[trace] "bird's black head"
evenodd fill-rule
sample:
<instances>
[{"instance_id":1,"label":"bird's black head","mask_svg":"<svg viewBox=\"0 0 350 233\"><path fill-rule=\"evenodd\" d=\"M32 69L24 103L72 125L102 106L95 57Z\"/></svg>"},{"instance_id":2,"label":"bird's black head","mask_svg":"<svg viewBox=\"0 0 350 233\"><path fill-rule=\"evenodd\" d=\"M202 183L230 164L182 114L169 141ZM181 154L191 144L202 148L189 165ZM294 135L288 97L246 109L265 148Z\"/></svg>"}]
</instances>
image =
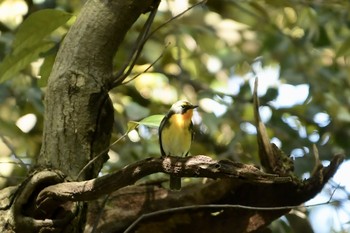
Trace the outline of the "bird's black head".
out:
<instances>
[{"instance_id":1,"label":"bird's black head","mask_svg":"<svg viewBox=\"0 0 350 233\"><path fill-rule=\"evenodd\" d=\"M170 111L176 114L183 114L187 112L187 110L196 108L198 107L197 105L193 105L189 102L184 100L180 100L173 104L171 108L170 107Z\"/></svg>"}]
</instances>

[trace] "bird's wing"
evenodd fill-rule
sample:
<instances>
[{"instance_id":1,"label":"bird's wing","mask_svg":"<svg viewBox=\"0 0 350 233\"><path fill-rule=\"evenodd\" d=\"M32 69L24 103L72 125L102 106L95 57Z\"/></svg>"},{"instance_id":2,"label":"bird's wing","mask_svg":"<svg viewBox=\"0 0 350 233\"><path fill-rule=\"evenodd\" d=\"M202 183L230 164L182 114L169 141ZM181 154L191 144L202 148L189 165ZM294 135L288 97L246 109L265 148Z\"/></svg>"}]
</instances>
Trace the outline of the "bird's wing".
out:
<instances>
[{"instance_id":1,"label":"bird's wing","mask_svg":"<svg viewBox=\"0 0 350 233\"><path fill-rule=\"evenodd\" d=\"M168 120L169 116L167 115L165 116L164 117L161 122L158 130L159 140L161 155L161 156L165 156L166 155L163 148L162 143L162 141L161 132L164 127L167 127L168 122L169 124Z\"/></svg>"},{"instance_id":2,"label":"bird's wing","mask_svg":"<svg viewBox=\"0 0 350 233\"><path fill-rule=\"evenodd\" d=\"M189 129L191 133L191 139L193 142L194 137L194 133L193 126L194 128L192 121L191 122L189 128Z\"/></svg>"}]
</instances>

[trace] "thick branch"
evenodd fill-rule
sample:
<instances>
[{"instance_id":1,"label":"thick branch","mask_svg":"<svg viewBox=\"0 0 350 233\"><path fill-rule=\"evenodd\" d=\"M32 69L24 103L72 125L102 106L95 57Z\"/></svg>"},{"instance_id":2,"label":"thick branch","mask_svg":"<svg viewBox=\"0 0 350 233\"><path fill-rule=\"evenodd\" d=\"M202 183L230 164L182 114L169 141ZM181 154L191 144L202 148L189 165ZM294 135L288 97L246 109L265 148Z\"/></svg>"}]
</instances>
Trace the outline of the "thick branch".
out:
<instances>
[{"instance_id":1,"label":"thick branch","mask_svg":"<svg viewBox=\"0 0 350 233\"><path fill-rule=\"evenodd\" d=\"M227 178L239 180L245 183L254 183L255 185L270 184L287 184L291 185L290 189L296 189L297 186L305 186L309 181L308 190L308 195L315 195L329 178L334 174L337 168L344 158L341 156L337 156L328 168L320 169L318 173L307 181L303 182L296 180L292 180L291 177L281 177L274 175L264 173L253 166L224 160L217 161L202 155L187 157L180 158L178 157L152 158L146 159L127 166L119 171L105 176L82 182L74 182L62 183L50 186L41 191L38 196L37 201L39 208L44 208L48 205L52 205L52 202L62 203L68 201L85 201L97 199L98 197L112 192L126 186L131 185L141 178L154 173L161 172L169 174L175 174L182 177L206 177L215 179L220 178ZM295 196L293 200L299 200ZM267 207L269 202L265 200ZM300 200L305 198L304 195ZM273 198L271 201L276 202Z\"/></svg>"},{"instance_id":2,"label":"thick branch","mask_svg":"<svg viewBox=\"0 0 350 233\"><path fill-rule=\"evenodd\" d=\"M303 181L264 173L253 166L233 162L225 160L217 161L202 155L184 158L173 157L159 158L151 158L129 165L117 172L91 180L82 182L71 182L61 183L66 181L62 173L57 171L41 171L28 178L24 184L13 189L5 195L0 195L6 202L0 199L2 216L7 216L11 219L9 227L15 226L16 232L34 232L39 229L51 227L65 229L70 226L66 224L74 215L74 210L77 206L71 201L83 201L96 199L100 196L118 190L111 198L120 212L113 212L116 216L106 218L110 220L119 219L118 229L124 229L139 216L143 214L170 208L169 212L164 210L161 218L155 214L141 221L137 228L144 226L151 222L156 222L161 229L170 224L177 224L182 225L185 218L191 217L190 226L204 226L201 216L208 215L208 224L213 224L219 227L222 223L212 214L213 208L202 208L200 212L204 214L189 214L184 209L174 210L170 209L178 206L199 205L214 203L236 204L259 207L291 206L300 204L316 195L335 172L345 157L341 155L335 156L328 167L321 167L314 173L310 179ZM288 209L283 209L269 211L235 208L224 213L231 229L257 229L267 225L274 219L286 213ZM153 185L139 186L128 186L143 177L156 172L162 172L187 177L210 177L218 180L211 182L185 186L181 192L173 192ZM233 224L236 215L246 219L257 219L250 223ZM56 216L48 221L47 216ZM174 215L179 216L174 223ZM12 195L11 200L5 199ZM120 189L125 186L129 188Z\"/></svg>"},{"instance_id":3,"label":"thick branch","mask_svg":"<svg viewBox=\"0 0 350 233\"><path fill-rule=\"evenodd\" d=\"M72 182L59 184L45 188L39 195L37 200L39 205L43 205L54 200L59 202L72 201L86 201L95 199L102 195L107 194L126 186L131 185L141 178L154 173L161 172L169 174L175 174L182 177L206 177L215 179L220 178L233 178L245 180L246 182L265 183L278 183L292 181L287 177L279 177L275 175L267 174L262 172L254 166L237 163L226 160L217 161L207 156L201 155L196 156L182 157L149 158L132 164L125 167L119 171L105 176L90 180L81 182Z\"/></svg>"},{"instance_id":4,"label":"thick branch","mask_svg":"<svg viewBox=\"0 0 350 233\"><path fill-rule=\"evenodd\" d=\"M317 171L310 179L304 181L298 180L290 180L288 176L283 182L262 183L257 181L252 183L248 179L232 178L216 180L205 184L197 183L185 186L180 192L173 192L153 185L131 186L119 190L110 195L105 211L100 218L98 232L124 232L125 228L140 216L146 215L138 223L131 232L148 232L150 228L157 232L162 232L162 229L169 229L170 225L173 232L191 232L195 229L203 233L210 232L215 228L220 232L240 233L245 232L253 232L266 226L279 217L289 212L290 208L301 204L315 196L335 172L344 158L341 154L334 157L330 165ZM100 212L101 204L96 204L90 212L89 225L94 225L97 218L96 213ZM225 204L234 206L227 208L220 208L204 207L209 204ZM257 207L280 207L270 210L263 210ZM119 220L118 224L111 224L115 219ZM251 208L245 208L237 205L251 206ZM271 181L276 180L276 177L272 176ZM198 209L198 204L205 208ZM189 208L181 208L185 206Z\"/></svg>"}]
</instances>

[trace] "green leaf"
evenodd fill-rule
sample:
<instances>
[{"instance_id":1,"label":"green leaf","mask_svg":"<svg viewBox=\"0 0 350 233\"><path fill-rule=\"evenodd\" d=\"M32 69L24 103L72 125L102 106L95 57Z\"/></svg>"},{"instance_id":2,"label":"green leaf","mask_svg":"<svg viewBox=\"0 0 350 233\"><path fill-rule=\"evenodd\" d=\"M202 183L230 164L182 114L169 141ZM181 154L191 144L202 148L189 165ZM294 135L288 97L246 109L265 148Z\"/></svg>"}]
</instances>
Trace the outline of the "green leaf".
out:
<instances>
[{"instance_id":1,"label":"green leaf","mask_svg":"<svg viewBox=\"0 0 350 233\"><path fill-rule=\"evenodd\" d=\"M342 106L340 106L338 110L338 112L337 116L336 116L339 121L348 122L350 122L350 112L347 110L348 109Z\"/></svg>"},{"instance_id":2,"label":"green leaf","mask_svg":"<svg viewBox=\"0 0 350 233\"><path fill-rule=\"evenodd\" d=\"M159 127L159 126L161 122L164 117L164 115L154 115L147 117L140 121L139 123L142 125L144 125L150 127Z\"/></svg>"},{"instance_id":3,"label":"green leaf","mask_svg":"<svg viewBox=\"0 0 350 233\"><path fill-rule=\"evenodd\" d=\"M262 17L263 18L268 21L269 19L269 15L267 11L266 12L266 7L263 7L260 3L252 1L253 2L249 2L249 5L254 9L257 14L258 15Z\"/></svg>"},{"instance_id":4,"label":"green leaf","mask_svg":"<svg viewBox=\"0 0 350 233\"><path fill-rule=\"evenodd\" d=\"M72 15L60 10L46 9L32 14L22 23L17 32L13 44L13 50L12 54L7 55L0 65L0 83L5 81L11 78L33 61L37 59L42 52L46 52L54 46L54 42L45 42L44 39L60 26L67 22L72 16Z\"/></svg>"},{"instance_id":5,"label":"green leaf","mask_svg":"<svg viewBox=\"0 0 350 233\"><path fill-rule=\"evenodd\" d=\"M153 128L158 128L162 119L164 118L164 115L154 115L147 117L143 119L142 120L137 122L138 121L129 121L128 126L128 131L130 131L136 128L137 126L142 125Z\"/></svg>"},{"instance_id":6,"label":"green leaf","mask_svg":"<svg viewBox=\"0 0 350 233\"><path fill-rule=\"evenodd\" d=\"M133 121L129 121L127 124L127 133L128 133L133 130L136 129L137 126L139 125L138 122Z\"/></svg>"},{"instance_id":7,"label":"green leaf","mask_svg":"<svg viewBox=\"0 0 350 233\"><path fill-rule=\"evenodd\" d=\"M340 57L346 55L350 53L350 38L346 39L345 41L340 47L337 51L336 53L336 57Z\"/></svg>"},{"instance_id":8,"label":"green leaf","mask_svg":"<svg viewBox=\"0 0 350 233\"><path fill-rule=\"evenodd\" d=\"M26 48L31 47L36 44L43 40L46 36L50 35L53 31L67 22L73 15L67 13L63 11L51 9L46 9L44 10L38 11L30 15L21 25L18 29L13 44L14 54Z\"/></svg>"},{"instance_id":9,"label":"green leaf","mask_svg":"<svg viewBox=\"0 0 350 233\"><path fill-rule=\"evenodd\" d=\"M40 69L39 76L40 74L40 79L39 79L38 83L40 87L44 87L47 86L48 79L50 74L56 57L56 53L45 57L44 63L42 65Z\"/></svg>"},{"instance_id":10,"label":"green leaf","mask_svg":"<svg viewBox=\"0 0 350 233\"><path fill-rule=\"evenodd\" d=\"M39 57L40 53L44 52L50 49L54 46L54 43L50 42L46 42L44 43L40 43L33 46L29 48L24 49L19 52L15 54L11 54L5 57L5 58L0 65L0 83L1 83L11 78L16 75L16 74L27 66L33 61L37 59Z\"/></svg>"}]
</instances>

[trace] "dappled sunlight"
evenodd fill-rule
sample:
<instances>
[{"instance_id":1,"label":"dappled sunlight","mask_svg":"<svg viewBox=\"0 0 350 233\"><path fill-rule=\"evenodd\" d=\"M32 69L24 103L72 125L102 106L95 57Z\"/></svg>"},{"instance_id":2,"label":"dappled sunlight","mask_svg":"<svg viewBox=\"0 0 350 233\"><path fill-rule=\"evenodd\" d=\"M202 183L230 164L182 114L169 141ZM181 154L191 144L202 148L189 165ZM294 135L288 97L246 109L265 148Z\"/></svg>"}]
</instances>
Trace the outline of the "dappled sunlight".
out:
<instances>
[{"instance_id":1,"label":"dappled sunlight","mask_svg":"<svg viewBox=\"0 0 350 233\"><path fill-rule=\"evenodd\" d=\"M309 149L306 147L302 148L296 148L291 151L291 155L290 155L293 159L300 158L310 153Z\"/></svg>"},{"instance_id":2,"label":"dappled sunlight","mask_svg":"<svg viewBox=\"0 0 350 233\"><path fill-rule=\"evenodd\" d=\"M181 73L181 69L177 64L173 63L171 63L167 64L164 68L164 71L168 73L168 74L175 75L180 75Z\"/></svg>"},{"instance_id":3,"label":"dappled sunlight","mask_svg":"<svg viewBox=\"0 0 350 233\"><path fill-rule=\"evenodd\" d=\"M283 84L278 87L278 95L276 100L270 102L275 108L289 108L294 106L297 105L303 104L306 100L309 95L309 85L307 84L295 85Z\"/></svg>"},{"instance_id":4,"label":"dappled sunlight","mask_svg":"<svg viewBox=\"0 0 350 233\"><path fill-rule=\"evenodd\" d=\"M226 105L218 103L218 102L212 99L206 98L204 98L199 101L199 102L201 109L208 113L213 113L218 117L222 116L227 110L227 109Z\"/></svg>"},{"instance_id":5,"label":"dappled sunlight","mask_svg":"<svg viewBox=\"0 0 350 233\"><path fill-rule=\"evenodd\" d=\"M279 138L274 137L269 141L274 144L279 148L281 148L282 144L281 140L277 139Z\"/></svg>"},{"instance_id":6,"label":"dappled sunlight","mask_svg":"<svg viewBox=\"0 0 350 233\"><path fill-rule=\"evenodd\" d=\"M261 119L261 120L263 123L267 123L271 118L273 113L270 107L266 106L261 106L260 108L259 106L259 111Z\"/></svg>"},{"instance_id":7,"label":"dappled sunlight","mask_svg":"<svg viewBox=\"0 0 350 233\"><path fill-rule=\"evenodd\" d=\"M0 187L3 187L8 181L7 182L8 177L11 177L11 175L14 170L15 166L18 166L16 160L17 159L12 158L12 152L9 147L4 141L5 140L0 139Z\"/></svg>"},{"instance_id":8,"label":"dappled sunlight","mask_svg":"<svg viewBox=\"0 0 350 233\"><path fill-rule=\"evenodd\" d=\"M220 71L222 67L222 62L219 60L220 59L214 56L208 56L205 60L208 71L212 73L216 73Z\"/></svg>"},{"instance_id":9,"label":"dappled sunlight","mask_svg":"<svg viewBox=\"0 0 350 233\"><path fill-rule=\"evenodd\" d=\"M211 12L210 12L208 13L207 13L204 19L206 23L214 28L215 28L217 34L219 38L226 42L229 45L234 45L240 42L242 42L243 39L240 33L250 28L246 25L230 19L224 19L219 15L215 13ZM252 38L251 35L250 38Z\"/></svg>"},{"instance_id":10,"label":"dappled sunlight","mask_svg":"<svg viewBox=\"0 0 350 233\"><path fill-rule=\"evenodd\" d=\"M308 138L311 142L315 143L319 142L320 138L320 135L316 132L318 131L316 131L312 132L311 134L309 134Z\"/></svg>"},{"instance_id":11,"label":"dappled sunlight","mask_svg":"<svg viewBox=\"0 0 350 233\"><path fill-rule=\"evenodd\" d=\"M185 35L182 35L182 38L184 46L190 51L194 52L197 49L198 45L196 40L191 36L187 34L183 34Z\"/></svg>"},{"instance_id":12,"label":"dappled sunlight","mask_svg":"<svg viewBox=\"0 0 350 233\"><path fill-rule=\"evenodd\" d=\"M136 142L140 141L140 137L137 131L135 130L133 130L128 133L128 137L132 142Z\"/></svg>"},{"instance_id":13,"label":"dappled sunlight","mask_svg":"<svg viewBox=\"0 0 350 233\"><path fill-rule=\"evenodd\" d=\"M249 78L249 82L251 90L253 90L255 78L258 78L258 96L264 96L269 88L278 88L281 84L280 77L280 68L278 65L274 66L262 67L262 65L260 61L256 61L258 62L253 63L252 68L254 71L254 73L248 73L247 76Z\"/></svg>"},{"instance_id":14,"label":"dappled sunlight","mask_svg":"<svg viewBox=\"0 0 350 233\"><path fill-rule=\"evenodd\" d=\"M18 165L14 164L12 159L7 157L4 157L4 159L1 155L0 160L0 186L2 187L9 181L7 181L9 176L10 177L13 172L15 166L17 166Z\"/></svg>"},{"instance_id":15,"label":"dappled sunlight","mask_svg":"<svg viewBox=\"0 0 350 233\"><path fill-rule=\"evenodd\" d=\"M162 102L167 104L171 104L177 100L177 93L174 87L170 85L169 85L167 77L163 74L159 73L145 73L140 75L135 82L135 87L140 93L143 97L147 99L151 99Z\"/></svg>"},{"instance_id":16,"label":"dappled sunlight","mask_svg":"<svg viewBox=\"0 0 350 233\"><path fill-rule=\"evenodd\" d=\"M313 118L314 122L318 124L321 127L326 127L331 121L330 117L327 113L321 112L317 113L316 113Z\"/></svg>"},{"instance_id":17,"label":"dappled sunlight","mask_svg":"<svg viewBox=\"0 0 350 233\"><path fill-rule=\"evenodd\" d=\"M306 137L305 127L301 122L297 116L295 116L288 114L283 114L282 119L286 124L294 130L298 132L300 137Z\"/></svg>"},{"instance_id":18,"label":"dappled sunlight","mask_svg":"<svg viewBox=\"0 0 350 233\"><path fill-rule=\"evenodd\" d=\"M188 0L174 0L172 1L161 1L160 10L163 11L171 11L172 15L175 16L179 14L185 10L190 6Z\"/></svg>"},{"instance_id":19,"label":"dappled sunlight","mask_svg":"<svg viewBox=\"0 0 350 233\"><path fill-rule=\"evenodd\" d=\"M251 124L253 123L247 122L242 122L240 125L240 129L247 133L248 134L254 134L254 136L257 132L255 125Z\"/></svg>"},{"instance_id":20,"label":"dappled sunlight","mask_svg":"<svg viewBox=\"0 0 350 233\"><path fill-rule=\"evenodd\" d=\"M7 25L9 27L14 29L15 28L23 21L23 17L28 11L28 7L25 1L21 0L4 0L6 1L1 1L0 6L0 21Z\"/></svg>"},{"instance_id":21,"label":"dappled sunlight","mask_svg":"<svg viewBox=\"0 0 350 233\"><path fill-rule=\"evenodd\" d=\"M31 130L32 130L35 125L37 121L37 116L36 118L35 114L29 113L19 118L16 122L17 127L21 129L22 132L27 133Z\"/></svg>"},{"instance_id":22,"label":"dappled sunlight","mask_svg":"<svg viewBox=\"0 0 350 233\"><path fill-rule=\"evenodd\" d=\"M276 18L276 23L279 28L281 28L281 31L287 35L291 36L293 38L301 38L303 37L305 33L302 27L297 26L298 20L297 12L291 7L284 7L282 12L279 13Z\"/></svg>"}]
</instances>

